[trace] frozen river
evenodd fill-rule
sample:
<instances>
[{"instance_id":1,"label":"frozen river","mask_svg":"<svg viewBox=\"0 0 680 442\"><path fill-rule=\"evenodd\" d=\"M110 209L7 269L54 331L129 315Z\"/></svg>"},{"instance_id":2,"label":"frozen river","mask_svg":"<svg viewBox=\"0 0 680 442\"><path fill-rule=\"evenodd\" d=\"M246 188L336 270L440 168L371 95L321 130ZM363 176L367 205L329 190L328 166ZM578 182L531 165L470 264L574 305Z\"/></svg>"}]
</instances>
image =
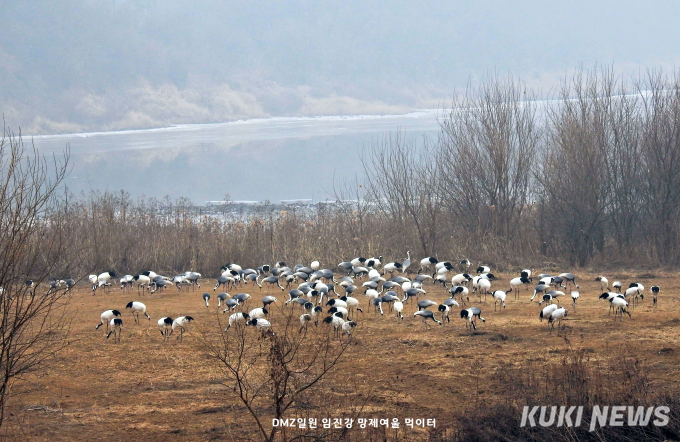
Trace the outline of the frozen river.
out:
<instances>
[{"instance_id":1,"label":"frozen river","mask_svg":"<svg viewBox=\"0 0 680 442\"><path fill-rule=\"evenodd\" d=\"M420 110L401 115L373 115L341 117L279 118L257 119L215 124L188 124L156 129L40 136L32 137L35 146L43 153L61 152L66 146L70 146L72 170L67 182L69 190L76 193L93 190L126 190L134 195L188 197L197 202L221 199L226 193L236 200L273 200L305 198L325 199L334 179L361 173L360 151L380 139L384 134L401 130L411 136L434 135L438 132L437 110Z\"/></svg>"}]
</instances>

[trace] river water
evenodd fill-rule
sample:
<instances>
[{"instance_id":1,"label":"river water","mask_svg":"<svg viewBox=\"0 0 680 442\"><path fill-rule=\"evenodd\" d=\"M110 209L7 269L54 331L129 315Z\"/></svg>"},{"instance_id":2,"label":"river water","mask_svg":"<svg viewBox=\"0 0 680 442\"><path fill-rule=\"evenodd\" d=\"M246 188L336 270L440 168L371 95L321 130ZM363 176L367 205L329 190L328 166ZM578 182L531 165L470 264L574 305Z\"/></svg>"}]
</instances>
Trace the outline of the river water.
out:
<instances>
[{"instance_id":1,"label":"river water","mask_svg":"<svg viewBox=\"0 0 680 442\"><path fill-rule=\"evenodd\" d=\"M227 194L234 200L327 199L335 182L361 175L363 170L360 158L362 150L379 141L385 134L402 131L408 136L437 135L439 128L437 110L418 110L402 115L383 115L273 118L247 120L214 124L189 124L155 129L23 137L25 142L32 138L35 147L43 154L61 153L67 145L70 149L72 170L66 183L70 192L109 191L125 190L136 196L156 196L187 197L198 203L209 200L220 200Z\"/></svg>"}]
</instances>

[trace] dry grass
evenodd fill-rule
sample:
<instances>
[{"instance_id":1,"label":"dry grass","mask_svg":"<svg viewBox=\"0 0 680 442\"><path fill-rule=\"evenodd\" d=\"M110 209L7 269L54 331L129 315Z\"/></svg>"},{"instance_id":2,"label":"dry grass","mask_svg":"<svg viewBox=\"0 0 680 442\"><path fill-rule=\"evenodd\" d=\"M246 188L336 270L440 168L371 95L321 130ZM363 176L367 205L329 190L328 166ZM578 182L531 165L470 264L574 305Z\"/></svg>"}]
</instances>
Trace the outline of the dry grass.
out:
<instances>
[{"instance_id":1,"label":"dry grass","mask_svg":"<svg viewBox=\"0 0 680 442\"><path fill-rule=\"evenodd\" d=\"M598 299L600 284L593 282L596 275L580 274L581 294L576 311L570 307L571 299L561 300L570 311L561 331L550 332L538 319L538 306L529 303L530 291L522 290L519 302L509 296L506 311L494 313L491 297L481 306L476 295L471 296L472 305L480 305L486 320L475 334L468 331L455 310L449 324L427 328L414 318L415 304L406 304L403 323L386 311L384 316L375 315L371 307L358 316L356 338L337 369L323 382L327 392L334 391L338 401L324 399L328 406L310 410L311 417L332 417L345 392L353 406L364 404L362 417L436 418L438 430L455 425L456 419L505 401L507 377L500 376L515 369L539 371L560 363L568 349L583 350L590 360L606 366L622 355L638 358L651 392L680 393L680 290L677 275L656 273L656 278L643 280L647 290L653 283L662 287L657 309L652 308L651 295L639 306L631 309L632 317L614 321L605 302ZM216 327L216 301L207 310L201 298L202 290L178 293L174 287L162 294L128 294L117 289L94 296L83 286L73 294L72 306L78 310L70 345L38 373L18 384L8 407L9 419L3 431L8 440L54 441L63 440L259 440L252 420L223 384L220 368L206 358L195 335L185 335L184 342L163 343L155 321L162 316L192 315L197 326ZM113 308L123 311L124 326L121 345L105 340L103 330L94 330L101 312ZM403 429L365 436L369 440L398 440L447 439L447 433ZM133 299L145 302L152 320L136 325L124 305ZM285 299L283 292L247 287L239 291L252 293L254 306L265 293ZM441 286L428 285L426 298L442 302L448 295ZM510 275L499 275L492 288L506 289ZM281 314L282 305L274 308L271 317L274 328ZM364 306L367 300L357 294Z\"/></svg>"}]
</instances>

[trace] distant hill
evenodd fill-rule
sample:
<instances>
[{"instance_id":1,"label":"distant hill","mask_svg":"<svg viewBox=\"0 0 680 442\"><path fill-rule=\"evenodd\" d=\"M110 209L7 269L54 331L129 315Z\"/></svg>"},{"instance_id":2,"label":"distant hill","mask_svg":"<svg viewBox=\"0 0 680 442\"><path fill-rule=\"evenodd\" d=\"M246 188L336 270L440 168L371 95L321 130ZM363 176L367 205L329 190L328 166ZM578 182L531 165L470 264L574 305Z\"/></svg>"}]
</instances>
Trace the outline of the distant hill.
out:
<instances>
[{"instance_id":1,"label":"distant hill","mask_svg":"<svg viewBox=\"0 0 680 442\"><path fill-rule=\"evenodd\" d=\"M680 3L668 1L622 2L537 2L533 1L429 2L302 1L274 2L147 0L67 0L24 2L3 1L0 22L0 108L8 124L32 134L157 127L181 123L205 123L266 116L333 115L400 113L415 108L438 106L467 84L490 72L511 73L548 93L563 75L579 65L614 64L622 74L640 69L677 66L680 35L675 29Z\"/></svg>"}]
</instances>

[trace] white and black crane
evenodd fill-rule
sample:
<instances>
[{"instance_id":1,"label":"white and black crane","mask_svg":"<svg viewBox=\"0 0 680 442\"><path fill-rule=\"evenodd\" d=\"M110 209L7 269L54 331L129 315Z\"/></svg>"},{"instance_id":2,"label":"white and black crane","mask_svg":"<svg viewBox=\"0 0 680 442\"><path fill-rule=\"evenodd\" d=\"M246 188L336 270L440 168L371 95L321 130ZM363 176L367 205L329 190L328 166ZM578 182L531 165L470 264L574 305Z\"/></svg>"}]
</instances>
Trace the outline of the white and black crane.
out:
<instances>
[{"instance_id":1,"label":"white and black crane","mask_svg":"<svg viewBox=\"0 0 680 442\"><path fill-rule=\"evenodd\" d=\"M250 319L248 313L238 312L229 316L228 323L228 324L224 331L226 333L233 326L235 326L241 323L245 323L246 321Z\"/></svg>"},{"instance_id":2,"label":"white and black crane","mask_svg":"<svg viewBox=\"0 0 680 442\"><path fill-rule=\"evenodd\" d=\"M599 282L601 286L601 291L607 291L607 292L611 290L609 287L609 280L605 277L601 275L597 277L596 276L595 281Z\"/></svg>"},{"instance_id":3,"label":"white and black crane","mask_svg":"<svg viewBox=\"0 0 680 442\"><path fill-rule=\"evenodd\" d=\"M653 306L656 307L657 303L657 299L660 292L660 287L655 285L656 286L651 286L650 290L651 290L653 298Z\"/></svg>"},{"instance_id":4,"label":"white and black crane","mask_svg":"<svg viewBox=\"0 0 680 442\"><path fill-rule=\"evenodd\" d=\"M551 313L548 319L548 325L551 326L551 333L555 326L555 323L558 323L558 332L561 327L561 322L563 318L567 317L568 311L564 307L560 307Z\"/></svg>"},{"instance_id":5,"label":"white and black crane","mask_svg":"<svg viewBox=\"0 0 680 442\"><path fill-rule=\"evenodd\" d=\"M182 342L183 340L183 334L186 330L189 323L195 319L190 316L180 316L173 321L172 325L172 329L173 333L176 329L179 329L179 335L176 339Z\"/></svg>"},{"instance_id":6,"label":"white and black crane","mask_svg":"<svg viewBox=\"0 0 680 442\"><path fill-rule=\"evenodd\" d=\"M497 290L492 293L492 295L494 299L494 311L496 311L496 307L498 302L500 302L503 309L505 309L506 308L505 301L507 294L511 292L513 290L509 290L506 292L502 290Z\"/></svg>"},{"instance_id":7,"label":"white and black crane","mask_svg":"<svg viewBox=\"0 0 680 442\"><path fill-rule=\"evenodd\" d=\"M121 315L120 311L116 310L106 310L101 314L100 319L100 323L94 327L97 331L102 325L106 324L106 328L108 332L110 320L116 317L120 317Z\"/></svg>"},{"instance_id":8,"label":"white and black crane","mask_svg":"<svg viewBox=\"0 0 680 442\"><path fill-rule=\"evenodd\" d=\"M470 308L461 310L460 315L462 319L466 321L466 328L470 326L475 330L477 329L476 324L476 318L481 319L485 324L485 319L481 316L482 310L478 307L472 307Z\"/></svg>"},{"instance_id":9,"label":"white and black crane","mask_svg":"<svg viewBox=\"0 0 680 442\"><path fill-rule=\"evenodd\" d=\"M418 274L423 273L429 273L431 270L433 279L435 276L434 268L437 263L439 262L436 258L432 257L425 257L427 258L423 258L420 262L420 268L418 272Z\"/></svg>"},{"instance_id":10,"label":"white and black crane","mask_svg":"<svg viewBox=\"0 0 680 442\"><path fill-rule=\"evenodd\" d=\"M131 312L135 320L136 324L140 325L139 324L139 317L140 313L146 316L149 321L150 317L146 312L146 305L140 302L133 301L126 304L126 309L131 309Z\"/></svg>"},{"instance_id":11,"label":"white and black crane","mask_svg":"<svg viewBox=\"0 0 680 442\"><path fill-rule=\"evenodd\" d=\"M123 320L120 318L112 318L109 323L110 330L106 336L107 340L111 334L114 334L114 343L120 343L120 337L121 339Z\"/></svg>"},{"instance_id":12,"label":"white and black crane","mask_svg":"<svg viewBox=\"0 0 680 442\"><path fill-rule=\"evenodd\" d=\"M169 338L173 331L172 327L173 319L169 317L162 317L157 322L160 332L166 342Z\"/></svg>"},{"instance_id":13,"label":"white and black crane","mask_svg":"<svg viewBox=\"0 0 680 442\"><path fill-rule=\"evenodd\" d=\"M515 299L519 299L520 286L527 285L531 284L531 280L529 278L522 276L519 277L517 277L510 280L510 289L508 292L512 291L515 295Z\"/></svg>"}]
</instances>

